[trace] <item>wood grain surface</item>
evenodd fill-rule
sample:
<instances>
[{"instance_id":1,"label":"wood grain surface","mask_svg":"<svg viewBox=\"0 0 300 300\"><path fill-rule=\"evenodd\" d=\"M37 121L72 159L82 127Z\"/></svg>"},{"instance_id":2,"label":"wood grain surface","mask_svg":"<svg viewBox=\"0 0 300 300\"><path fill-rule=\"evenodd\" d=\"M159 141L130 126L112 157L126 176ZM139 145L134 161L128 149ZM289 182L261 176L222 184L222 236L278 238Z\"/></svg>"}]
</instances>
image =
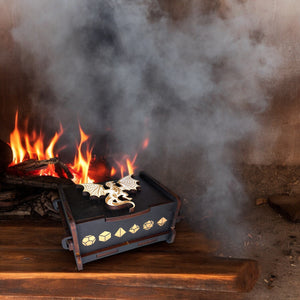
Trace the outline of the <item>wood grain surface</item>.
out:
<instances>
[{"instance_id":1,"label":"wood grain surface","mask_svg":"<svg viewBox=\"0 0 300 300\"><path fill-rule=\"evenodd\" d=\"M9 297L48 297L65 297L106 298L118 298L131 299L136 297L148 299L162 299L176 296L176 299L219 299L229 296L226 292L236 292L230 294L232 299L239 299L241 292L249 291L254 285L258 276L258 267L256 262L252 260L215 257L208 255L215 245L201 235L194 232L183 222L178 224L177 237L173 244L168 244L164 242L141 248L86 264L81 272L77 271L72 253L62 249L60 242L64 235L62 227L59 223L48 223L44 221L31 223L27 221L1 221L0 233L0 294Z\"/></svg>"}]
</instances>

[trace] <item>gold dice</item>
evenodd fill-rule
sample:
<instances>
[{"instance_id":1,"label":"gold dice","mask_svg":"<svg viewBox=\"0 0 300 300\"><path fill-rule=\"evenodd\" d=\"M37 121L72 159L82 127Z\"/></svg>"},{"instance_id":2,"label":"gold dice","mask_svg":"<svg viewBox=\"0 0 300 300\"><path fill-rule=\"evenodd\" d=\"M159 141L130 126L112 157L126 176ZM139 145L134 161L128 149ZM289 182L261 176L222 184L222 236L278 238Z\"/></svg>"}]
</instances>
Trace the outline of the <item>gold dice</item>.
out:
<instances>
[{"instance_id":1,"label":"gold dice","mask_svg":"<svg viewBox=\"0 0 300 300\"><path fill-rule=\"evenodd\" d=\"M146 230L150 230L153 226L154 222L151 220L149 220L143 224L143 229Z\"/></svg>"},{"instance_id":2,"label":"gold dice","mask_svg":"<svg viewBox=\"0 0 300 300\"><path fill-rule=\"evenodd\" d=\"M115 236L119 237L119 238L123 236L126 232L121 226L117 231L116 230Z\"/></svg>"},{"instance_id":3,"label":"gold dice","mask_svg":"<svg viewBox=\"0 0 300 300\"><path fill-rule=\"evenodd\" d=\"M85 246L90 246L94 244L97 238L93 235L86 235L82 240L82 244ZM112 233L108 231L103 231L99 236L99 241L101 242L105 242L111 239L112 237ZM148 220L142 225L143 229L147 231L151 229L154 225L154 221L152 220ZM119 229L113 235L119 238L126 234L126 230L121 227L119 227ZM131 234L135 234L136 232L140 230L140 226L136 224L133 224L128 230ZM156 223L157 225L161 227L165 225L168 220L164 217L161 217Z\"/></svg>"},{"instance_id":4,"label":"gold dice","mask_svg":"<svg viewBox=\"0 0 300 300\"><path fill-rule=\"evenodd\" d=\"M160 226L163 226L167 221L167 219L163 217L156 223Z\"/></svg>"},{"instance_id":5,"label":"gold dice","mask_svg":"<svg viewBox=\"0 0 300 300\"><path fill-rule=\"evenodd\" d=\"M111 237L111 233L107 231L102 232L99 236L99 241L104 242L108 241Z\"/></svg>"},{"instance_id":6,"label":"gold dice","mask_svg":"<svg viewBox=\"0 0 300 300\"><path fill-rule=\"evenodd\" d=\"M96 240L95 236L91 235L88 235L84 237L82 241L82 244L85 246L90 246L94 244Z\"/></svg>"},{"instance_id":7,"label":"gold dice","mask_svg":"<svg viewBox=\"0 0 300 300\"><path fill-rule=\"evenodd\" d=\"M130 231L133 235L134 234L141 228L136 224L135 224L129 229L129 233Z\"/></svg>"}]
</instances>

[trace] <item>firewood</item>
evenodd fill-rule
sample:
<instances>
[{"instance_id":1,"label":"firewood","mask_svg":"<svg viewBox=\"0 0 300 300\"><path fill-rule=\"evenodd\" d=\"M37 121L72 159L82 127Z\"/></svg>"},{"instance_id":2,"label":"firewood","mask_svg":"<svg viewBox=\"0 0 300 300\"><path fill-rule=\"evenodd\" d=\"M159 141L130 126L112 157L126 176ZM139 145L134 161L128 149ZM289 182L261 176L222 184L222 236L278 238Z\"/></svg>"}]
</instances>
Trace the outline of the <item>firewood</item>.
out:
<instances>
[{"instance_id":1,"label":"firewood","mask_svg":"<svg viewBox=\"0 0 300 300\"><path fill-rule=\"evenodd\" d=\"M25 186L38 187L46 189L57 189L59 185L63 186L67 186L75 184L70 180L71 179L52 177L53 176L22 176L6 175L3 179L2 177L2 182L7 183L5 184L20 185Z\"/></svg>"},{"instance_id":2,"label":"firewood","mask_svg":"<svg viewBox=\"0 0 300 300\"><path fill-rule=\"evenodd\" d=\"M44 195L44 199L43 204L45 208L46 210L47 208L48 215L51 212L58 215L59 213L53 206L53 201L58 199L59 197L58 192L53 190L53 191L48 192L43 194Z\"/></svg>"},{"instance_id":3,"label":"firewood","mask_svg":"<svg viewBox=\"0 0 300 300\"><path fill-rule=\"evenodd\" d=\"M10 200L15 199L16 195L16 190L12 190L8 191L4 191L0 192L0 201Z\"/></svg>"},{"instance_id":4,"label":"firewood","mask_svg":"<svg viewBox=\"0 0 300 300\"><path fill-rule=\"evenodd\" d=\"M65 164L60 161L56 161L58 162L55 165L55 171L58 175L59 177L64 178L72 179L74 177L72 173L71 173L69 169Z\"/></svg>"},{"instance_id":5,"label":"firewood","mask_svg":"<svg viewBox=\"0 0 300 300\"><path fill-rule=\"evenodd\" d=\"M9 211L17 207L20 203L18 200L11 200L9 201L0 201L0 211Z\"/></svg>"},{"instance_id":6,"label":"firewood","mask_svg":"<svg viewBox=\"0 0 300 300\"><path fill-rule=\"evenodd\" d=\"M27 216L31 214L31 208L27 205L23 205L19 206L15 209L7 211L0 211L0 217L6 216L10 216L14 217L18 216Z\"/></svg>"},{"instance_id":7,"label":"firewood","mask_svg":"<svg viewBox=\"0 0 300 300\"><path fill-rule=\"evenodd\" d=\"M46 212L41 202L40 201L36 201L33 206L33 210L38 214L41 216L43 216L47 213Z\"/></svg>"},{"instance_id":8,"label":"firewood","mask_svg":"<svg viewBox=\"0 0 300 300\"><path fill-rule=\"evenodd\" d=\"M16 172L30 172L47 168L50 164L56 164L58 160L56 159L58 158L50 158L52 159L44 160L29 159L22 162L13 166L9 167L8 171L11 173L15 171Z\"/></svg>"},{"instance_id":9,"label":"firewood","mask_svg":"<svg viewBox=\"0 0 300 300\"><path fill-rule=\"evenodd\" d=\"M0 141L0 173L6 170L6 169L12 161L13 157L12 151L9 145L3 141L1 139Z\"/></svg>"},{"instance_id":10,"label":"firewood","mask_svg":"<svg viewBox=\"0 0 300 300\"><path fill-rule=\"evenodd\" d=\"M1 201L0 202L0 210L3 211L10 211L15 209L21 205L28 202L33 202L39 198L41 193L38 191L34 192L30 191L29 193L25 191L19 191L21 192L17 192L14 199L9 199Z\"/></svg>"},{"instance_id":11,"label":"firewood","mask_svg":"<svg viewBox=\"0 0 300 300\"><path fill-rule=\"evenodd\" d=\"M40 170L45 169L50 165L54 165L55 167L55 171L58 176L62 178L66 178L71 179L73 178L73 174L70 171L68 167L57 158L49 158L51 159L43 160L29 159L15 165L9 167L7 171L9 174L22 176L25 175L30 175L30 173L33 173Z\"/></svg>"}]
</instances>

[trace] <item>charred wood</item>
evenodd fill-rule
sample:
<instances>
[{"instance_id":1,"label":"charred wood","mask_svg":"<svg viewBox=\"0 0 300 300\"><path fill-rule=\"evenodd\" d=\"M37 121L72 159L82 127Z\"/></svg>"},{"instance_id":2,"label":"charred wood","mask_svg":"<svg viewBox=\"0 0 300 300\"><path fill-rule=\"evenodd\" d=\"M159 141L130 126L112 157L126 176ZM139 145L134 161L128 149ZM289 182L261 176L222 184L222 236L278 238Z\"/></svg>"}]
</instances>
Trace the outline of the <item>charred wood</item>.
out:
<instances>
[{"instance_id":1,"label":"charred wood","mask_svg":"<svg viewBox=\"0 0 300 300\"><path fill-rule=\"evenodd\" d=\"M32 171L44 169L48 167L48 165L57 163L55 162L58 160L54 158L55 159L43 160L29 159L10 167L8 171L10 172L15 171L31 172Z\"/></svg>"},{"instance_id":2,"label":"charred wood","mask_svg":"<svg viewBox=\"0 0 300 300\"><path fill-rule=\"evenodd\" d=\"M7 173L9 174L22 176L23 175L31 175L40 170L45 169L49 167L49 165L54 165L55 167L55 171L59 177L71 179L73 176L68 167L57 158L49 158L51 159L43 160L29 159L25 161L10 167L7 169Z\"/></svg>"},{"instance_id":3,"label":"charred wood","mask_svg":"<svg viewBox=\"0 0 300 300\"><path fill-rule=\"evenodd\" d=\"M9 145L3 141L1 139L0 141L0 173L4 172L12 161L13 157L13 154L11 149Z\"/></svg>"},{"instance_id":4,"label":"charred wood","mask_svg":"<svg viewBox=\"0 0 300 300\"><path fill-rule=\"evenodd\" d=\"M39 190L38 192L36 191L35 193L29 192L29 194L25 194L25 191L20 192L16 193L16 198L14 199L4 201L0 201L0 216L9 216L38 215L42 217L49 216L50 218L58 220L60 217L59 213L53 207L52 203L52 199L59 197L55 191L43 191Z\"/></svg>"},{"instance_id":5,"label":"charred wood","mask_svg":"<svg viewBox=\"0 0 300 300\"><path fill-rule=\"evenodd\" d=\"M30 216L31 214L31 207L25 204L19 206L15 209L7 211L0 211L0 217L17 217Z\"/></svg>"},{"instance_id":6,"label":"charred wood","mask_svg":"<svg viewBox=\"0 0 300 300\"><path fill-rule=\"evenodd\" d=\"M2 201L11 200L16 198L16 194L17 194L16 190L10 190L6 191L1 191L0 194L0 201Z\"/></svg>"},{"instance_id":7,"label":"charred wood","mask_svg":"<svg viewBox=\"0 0 300 300\"><path fill-rule=\"evenodd\" d=\"M69 186L75 184L69 179L72 175L68 167L56 158L47 160L37 160L31 159L16 165L7 168L0 176L0 214L14 216L27 215L29 210L32 215L36 214L40 216L50 216L51 218L58 219L60 218L58 212L52 207L52 200L57 198L58 196L56 192L59 186ZM31 173L47 167L51 164L55 166L55 169L59 176L63 176L62 178L50 176L37 176L31 175ZM24 205L28 208L24 214L23 209Z\"/></svg>"},{"instance_id":8,"label":"charred wood","mask_svg":"<svg viewBox=\"0 0 300 300\"><path fill-rule=\"evenodd\" d=\"M56 164L55 162L55 171L58 175L59 177L64 178L72 179L73 178L73 174L72 174L67 166L62 162L58 160Z\"/></svg>"},{"instance_id":9,"label":"charred wood","mask_svg":"<svg viewBox=\"0 0 300 300\"><path fill-rule=\"evenodd\" d=\"M9 198L4 200L4 196L2 201L0 201L0 210L3 211L10 211L15 209L19 206L25 203L34 201L40 197L41 191L33 191L32 189L28 189L24 188L26 189L22 189L11 191L6 192L7 196L9 196Z\"/></svg>"},{"instance_id":10,"label":"charred wood","mask_svg":"<svg viewBox=\"0 0 300 300\"><path fill-rule=\"evenodd\" d=\"M2 178L2 182L8 184L13 185L17 185L34 187L46 189L57 189L59 185L60 186L67 186L74 185L74 184L70 179L64 178L60 178L49 176L23 176L7 175Z\"/></svg>"},{"instance_id":11,"label":"charred wood","mask_svg":"<svg viewBox=\"0 0 300 300\"><path fill-rule=\"evenodd\" d=\"M58 197L57 193L54 191L49 191L51 192L46 192L42 193L38 199L32 203L32 211L43 217L45 216L49 217L53 219L59 220L60 218L59 212L54 209L51 201L53 197Z\"/></svg>"}]
</instances>

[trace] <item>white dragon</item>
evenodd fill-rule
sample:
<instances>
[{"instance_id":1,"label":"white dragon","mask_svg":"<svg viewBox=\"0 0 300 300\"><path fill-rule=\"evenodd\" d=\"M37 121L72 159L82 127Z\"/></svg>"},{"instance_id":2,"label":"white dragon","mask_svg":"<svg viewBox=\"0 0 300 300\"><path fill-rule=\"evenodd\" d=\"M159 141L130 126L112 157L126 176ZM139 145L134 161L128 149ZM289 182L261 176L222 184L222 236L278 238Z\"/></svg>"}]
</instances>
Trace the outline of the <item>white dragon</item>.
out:
<instances>
[{"instance_id":1,"label":"white dragon","mask_svg":"<svg viewBox=\"0 0 300 300\"><path fill-rule=\"evenodd\" d=\"M125 207L129 207L129 212L133 212L135 208L135 204L132 199L127 192L132 191L137 191L140 187L139 182L132 177L132 175L127 175L129 176L124 177L116 182L112 181L109 181L103 184L96 184L92 183L80 184L84 187L83 192L88 192L92 196L98 197L105 196L105 202L109 209L115 210L116 209L120 209ZM122 199L119 198L122 197Z\"/></svg>"}]
</instances>

